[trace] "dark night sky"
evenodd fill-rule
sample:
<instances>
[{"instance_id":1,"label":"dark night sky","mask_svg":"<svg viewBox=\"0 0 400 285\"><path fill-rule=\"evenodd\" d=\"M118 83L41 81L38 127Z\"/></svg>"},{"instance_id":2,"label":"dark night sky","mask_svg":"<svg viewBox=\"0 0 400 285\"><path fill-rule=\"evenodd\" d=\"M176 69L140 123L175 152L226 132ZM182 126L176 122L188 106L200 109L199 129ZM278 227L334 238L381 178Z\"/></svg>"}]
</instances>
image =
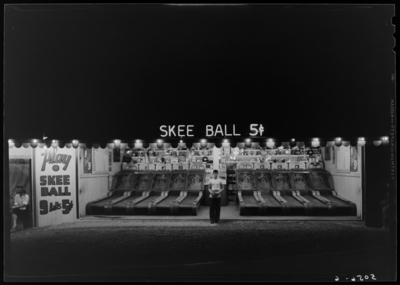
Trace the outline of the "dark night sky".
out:
<instances>
[{"instance_id":1,"label":"dark night sky","mask_svg":"<svg viewBox=\"0 0 400 285\"><path fill-rule=\"evenodd\" d=\"M60 5L54 6L10 5L5 7L5 100L6 138L41 138L45 129L49 138L98 140L115 138L130 139L159 137L161 124L239 124L264 123L267 136L347 136L389 135L390 126L390 98L394 98L394 81L390 78L394 72L394 45L392 19L394 7L389 5L359 6L287 6L269 5L221 6L109 5Z\"/></svg>"}]
</instances>

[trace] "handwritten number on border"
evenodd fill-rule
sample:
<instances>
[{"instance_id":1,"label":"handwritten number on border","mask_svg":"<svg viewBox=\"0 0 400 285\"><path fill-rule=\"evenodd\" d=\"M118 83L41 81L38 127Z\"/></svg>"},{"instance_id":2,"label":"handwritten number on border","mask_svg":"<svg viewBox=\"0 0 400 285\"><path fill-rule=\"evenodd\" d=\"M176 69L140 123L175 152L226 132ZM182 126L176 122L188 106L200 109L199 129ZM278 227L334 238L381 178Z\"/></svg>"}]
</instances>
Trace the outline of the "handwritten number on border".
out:
<instances>
[{"instance_id":1,"label":"handwritten number on border","mask_svg":"<svg viewBox=\"0 0 400 285\"><path fill-rule=\"evenodd\" d=\"M371 278L373 280L378 280L376 279L374 274L370 274L370 277L369 275L365 275L363 280L363 276L361 275L359 275L355 276L359 278L359 281L364 281L364 279L367 280ZM339 281L339 277L337 276L335 276L335 281ZM352 277L351 280L352 281L356 281L356 278ZM348 278L345 279L348 280Z\"/></svg>"}]
</instances>

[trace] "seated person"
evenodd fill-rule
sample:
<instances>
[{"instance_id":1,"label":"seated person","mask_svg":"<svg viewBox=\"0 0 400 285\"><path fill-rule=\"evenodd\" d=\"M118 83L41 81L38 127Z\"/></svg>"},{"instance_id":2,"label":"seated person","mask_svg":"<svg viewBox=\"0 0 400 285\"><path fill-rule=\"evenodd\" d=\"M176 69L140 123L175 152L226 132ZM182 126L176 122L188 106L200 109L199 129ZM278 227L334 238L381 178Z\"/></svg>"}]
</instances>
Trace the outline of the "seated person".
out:
<instances>
[{"instance_id":1,"label":"seated person","mask_svg":"<svg viewBox=\"0 0 400 285\"><path fill-rule=\"evenodd\" d=\"M23 219L22 220L24 225L24 229L26 227L26 223L29 217L29 209L28 211L27 207L29 204L29 195L27 195L25 190L21 187L17 187L17 193L15 196L14 201L14 205L11 209L12 217L12 227L11 232L15 232L16 230L17 222L17 218Z\"/></svg>"}]
</instances>

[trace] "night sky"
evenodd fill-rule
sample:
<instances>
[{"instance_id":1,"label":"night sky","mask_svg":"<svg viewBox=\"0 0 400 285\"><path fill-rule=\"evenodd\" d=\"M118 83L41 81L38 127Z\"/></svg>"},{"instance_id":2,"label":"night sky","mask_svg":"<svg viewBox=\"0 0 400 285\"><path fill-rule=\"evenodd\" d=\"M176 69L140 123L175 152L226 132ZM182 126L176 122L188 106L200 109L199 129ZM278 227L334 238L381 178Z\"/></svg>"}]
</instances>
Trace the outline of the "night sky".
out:
<instances>
[{"instance_id":1,"label":"night sky","mask_svg":"<svg viewBox=\"0 0 400 285\"><path fill-rule=\"evenodd\" d=\"M228 6L114 5L10 5L5 7L5 138L23 139L42 138L44 130L50 139L74 139L98 141L112 139L142 139L159 137L159 126L166 124L240 124L263 123L266 136L373 136L390 135L390 99L394 97L394 44L392 20L395 8L389 5L349 6L326 5L314 6L250 5Z\"/></svg>"}]
</instances>

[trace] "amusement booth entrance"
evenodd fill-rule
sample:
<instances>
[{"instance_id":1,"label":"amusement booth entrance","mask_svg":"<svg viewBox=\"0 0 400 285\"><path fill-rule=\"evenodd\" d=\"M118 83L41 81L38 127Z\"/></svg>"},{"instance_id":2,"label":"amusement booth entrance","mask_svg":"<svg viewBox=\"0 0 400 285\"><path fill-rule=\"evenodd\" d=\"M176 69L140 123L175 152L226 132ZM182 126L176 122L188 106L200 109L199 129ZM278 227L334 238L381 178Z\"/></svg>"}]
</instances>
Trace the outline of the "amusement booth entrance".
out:
<instances>
[{"instance_id":1,"label":"amusement booth entrance","mask_svg":"<svg viewBox=\"0 0 400 285\"><path fill-rule=\"evenodd\" d=\"M85 216L95 215L144 216L196 216L210 206L208 187L213 170L217 169L224 185L221 199L222 213L225 207L234 207L237 216L287 217L329 219L336 217L352 220L364 220L366 215L366 184L365 149L389 144L388 137L370 138L332 138L282 139L263 136L261 125L257 128L252 124L249 132L239 136L237 128L230 130L221 126L207 130L206 136L194 138L188 126L179 138L170 135L168 127L160 126L162 139L138 140L114 140L95 144L86 142L53 140L49 141L33 140L29 142L9 141L10 177L10 196L18 184L24 186L31 197L30 204L31 218L33 226L44 226L74 221ZM220 127L223 136L217 133Z\"/></svg>"}]
</instances>

